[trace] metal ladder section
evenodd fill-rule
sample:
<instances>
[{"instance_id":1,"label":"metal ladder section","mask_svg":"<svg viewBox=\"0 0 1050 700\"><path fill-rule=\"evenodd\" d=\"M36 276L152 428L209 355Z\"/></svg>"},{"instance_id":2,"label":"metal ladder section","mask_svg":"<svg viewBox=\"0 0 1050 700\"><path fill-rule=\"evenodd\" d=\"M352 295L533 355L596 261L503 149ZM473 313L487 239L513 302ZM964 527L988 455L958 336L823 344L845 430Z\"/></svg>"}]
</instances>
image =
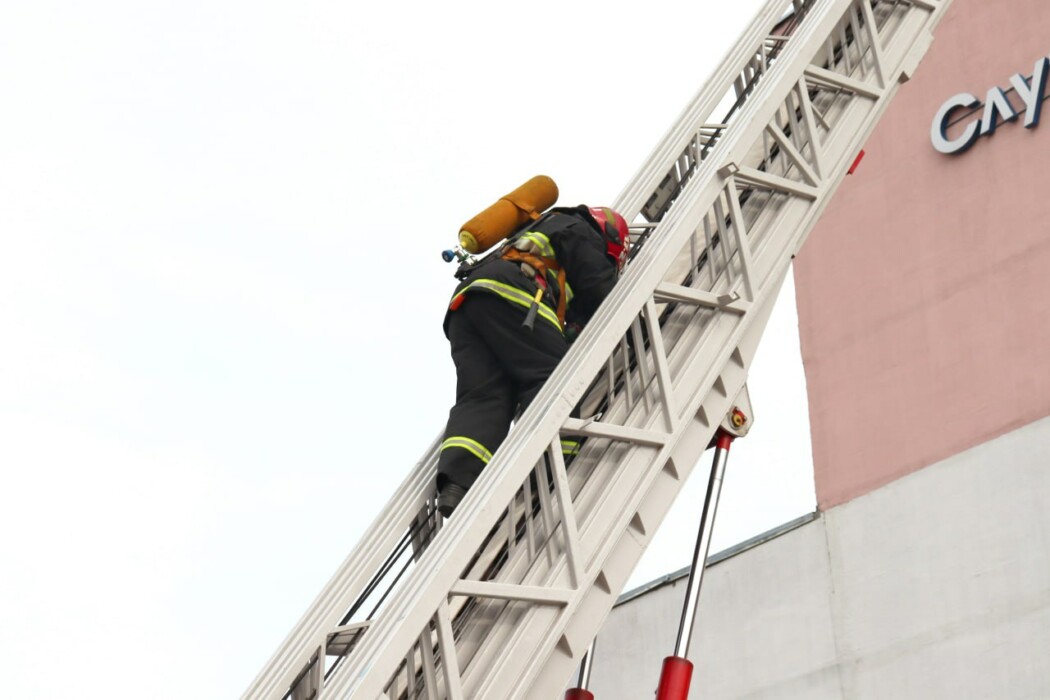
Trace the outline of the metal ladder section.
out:
<instances>
[{"instance_id":1,"label":"metal ladder section","mask_svg":"<svg viewBox=\"0 0 1050 700\"><path fill-rule=\"evenodd\" d=\"M433 510L436 440L242 698L256 700L331 698L555 698L564 688L652 536L737 396L788 267L898 87L915 71L950 0L770 0L613 206L628 218L639 247L623 277L449 520L442 525ZM566 439L582 445L567 468L561 449ZM579 403L584 419L572 417Z\"/></svg>"}]
</instances>

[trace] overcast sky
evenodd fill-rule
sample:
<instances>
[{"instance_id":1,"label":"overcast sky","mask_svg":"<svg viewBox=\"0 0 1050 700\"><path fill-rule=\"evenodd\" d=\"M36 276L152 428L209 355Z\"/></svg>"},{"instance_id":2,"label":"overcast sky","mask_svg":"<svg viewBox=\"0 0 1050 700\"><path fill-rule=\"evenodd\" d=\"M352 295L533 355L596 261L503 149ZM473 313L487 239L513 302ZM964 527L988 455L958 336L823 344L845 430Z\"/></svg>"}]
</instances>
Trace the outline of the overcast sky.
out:
<instances>
[{"instance_id":1,"label":"overcast sky","mask_svg":"<svg viewBox=\"0 0 1050 700\"><path fill-rule=\"evenodd\" d=\"M454 389L453 369L440 323L454 280L440 257L466 218L539 172L559 182L562 204L608 204L619 194L758 9L758 0L682 3L660 0L632 4L539 2L497 8L493 3L205 2L32 1L0 8L0 650L5 698L232 698L240 695L444 424ZM806 404L792 291L783 294L749 382L758 420L751 436L734 446L713 548L717 551L814 509ZM707 468L688 487L629 585L641 584L689 562Z\"/></svg>"}]
</instances>

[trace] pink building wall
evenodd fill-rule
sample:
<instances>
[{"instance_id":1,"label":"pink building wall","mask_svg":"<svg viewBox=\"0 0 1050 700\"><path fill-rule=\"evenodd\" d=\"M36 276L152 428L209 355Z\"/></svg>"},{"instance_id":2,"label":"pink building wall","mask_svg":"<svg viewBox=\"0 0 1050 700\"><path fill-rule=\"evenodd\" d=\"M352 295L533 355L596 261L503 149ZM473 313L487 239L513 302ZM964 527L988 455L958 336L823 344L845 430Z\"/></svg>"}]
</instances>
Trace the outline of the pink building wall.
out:
<instances>
[{"instance_id":1,"label":"pink building wall","mask_svg":"<svg viewBox=\"0 0 1050 700\"><path fill-rule=\"evenodd\" d=\"M919 71L900 91L865 147L866 155L855 175L848 177L794 263L802 352L807 376L818 507L826 510L924 467L1050 414L1050 104L1039 127L1024 129L1022 101L1009 97L1022 116L1017 122L1001 124L993 136L979 138L970 150L954 157L937 153L930 142L930 124L941 105L955 93L970 92L982 99L993 86L1009 89L1013 73L1031 74L1036 59L1050 54L1050 3L1045 0L954 0Z\"/></svg>"}]
</instances>

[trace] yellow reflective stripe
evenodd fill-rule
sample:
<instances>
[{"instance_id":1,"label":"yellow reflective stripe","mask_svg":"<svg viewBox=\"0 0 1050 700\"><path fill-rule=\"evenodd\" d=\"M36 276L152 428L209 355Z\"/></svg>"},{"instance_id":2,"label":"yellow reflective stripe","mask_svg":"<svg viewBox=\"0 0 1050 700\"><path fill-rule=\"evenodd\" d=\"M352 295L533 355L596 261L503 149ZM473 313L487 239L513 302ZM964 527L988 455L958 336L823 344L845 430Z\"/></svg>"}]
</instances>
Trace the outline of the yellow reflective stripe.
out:
<instances>
[{"instance_id":1,"label":"yellow reflective stripe","mask_svg":"<svg viewBox=\"0 0 1050 700\"><path fill-rule=\"evenodd\" d=\"M523 234L522 239L534 243L539 249L541 257L555 258L554 250L548 236L541 232L537 231L530 231Z\"/></svg>"},{"instance_id":2,"label":"yellow reflective stripe","mask_svg":"<svg viewBox=\"0 0 1050 700\"><path fill-rule=\"evenodd\" d=\"M561 444L562 453L566 455L575 455L579 452L581 445L579 441L562 439Z\"/></svg>"},{"instance_id":3,"label":"yellow reflective stripe","mask_svg":"<svg viewBox=\"0 0 1050 700\"><path fill-rule=\"evenodd\" d=\"M527 309L531 307L534 298L523 290L504 283L489 279L481 279L473 281L455 296L459 296L469 290L477 288L491 291L511 302L519 305ZM537 314L551 323L561 332L562 326L558 319L557 315L550 307L540 302Z\"/></svg>"},{"instance_id":4,"label":"yellow reflective stripe","mask_svg":"<svg viewBox=\"0 0 1050 700\"><path fill-rule=\"evenodd\" d=\"M441 451L452 447L464 449L471 453L480 459L486 464L491 460L492 456L491 452L482 445L476 441L463 436L454 436L446 439L441 446Z\"/></svg>"}]
</instances>

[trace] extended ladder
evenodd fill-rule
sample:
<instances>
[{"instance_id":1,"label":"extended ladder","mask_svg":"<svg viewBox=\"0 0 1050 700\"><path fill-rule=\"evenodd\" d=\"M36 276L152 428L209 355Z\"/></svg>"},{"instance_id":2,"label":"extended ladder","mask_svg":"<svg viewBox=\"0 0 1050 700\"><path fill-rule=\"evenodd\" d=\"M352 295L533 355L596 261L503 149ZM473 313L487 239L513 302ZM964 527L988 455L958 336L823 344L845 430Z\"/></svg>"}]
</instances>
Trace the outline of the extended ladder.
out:
<instances>
[{"instance_id":1,"label":"extended ladder","mask_svg":"<svg viewBox=\"0 0 1050 700\"><path fill-rule=\"evenodd\" d=\"M414 468L370 529L244 694L246 700L333 698L554 698L561 693L659 524L739 392L788 266L900 84L911 76L932 40L932 31L951 0L770 0L613 206L628 218L640 248L627 271L450 519L442 526L433 509L437 440ZM566 470L561 441L582 440L580 452ZM584 420L569 416L582 400Z\"/></svg>"}]
</instances>

